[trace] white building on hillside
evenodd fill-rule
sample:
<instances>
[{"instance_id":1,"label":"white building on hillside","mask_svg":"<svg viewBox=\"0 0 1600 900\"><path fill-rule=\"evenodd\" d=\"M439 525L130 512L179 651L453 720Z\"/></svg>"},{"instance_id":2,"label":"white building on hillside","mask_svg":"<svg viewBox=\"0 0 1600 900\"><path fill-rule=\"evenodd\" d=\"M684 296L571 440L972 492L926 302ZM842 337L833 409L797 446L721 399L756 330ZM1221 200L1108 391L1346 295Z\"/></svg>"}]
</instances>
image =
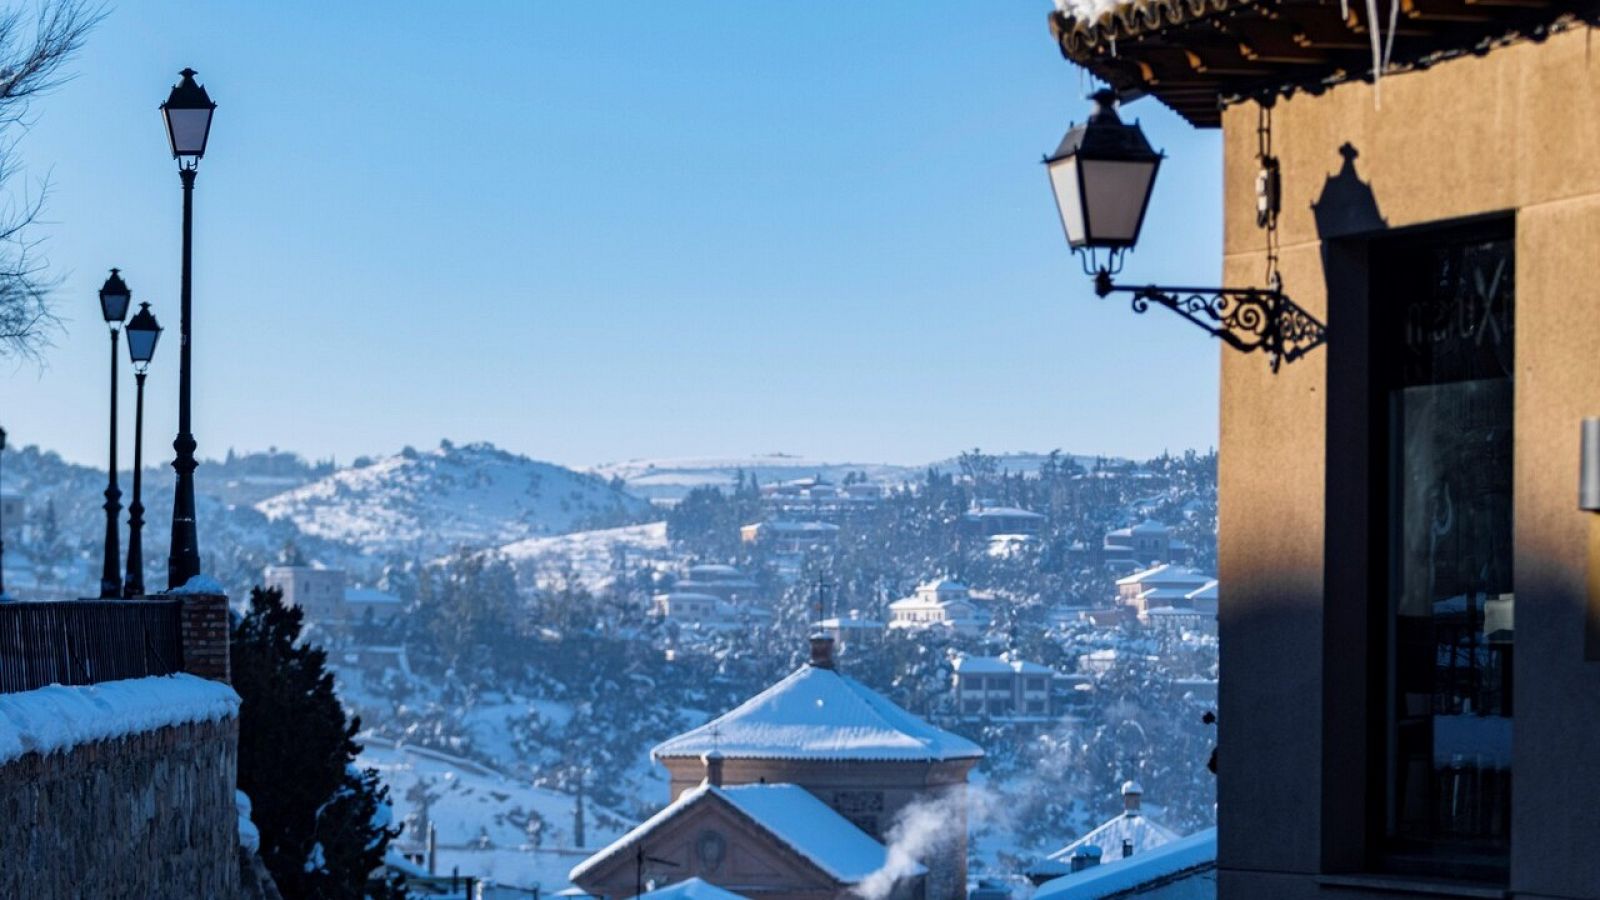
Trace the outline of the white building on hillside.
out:
<instances>
[{"instance_id":1,"label":"white building on hillside","mask_svg":"<svg viewBox=\"0 0 1600 900\"><path fill-rule=\"evenodd\" d=\"M813 550L831 549L838 542L839 526L828 522L812 521L766 521L742 526L740 532L742 542L749 544L766 544L778 555L802 555Z\"/></svg>"},{"instance_id":2,"label":"white building on hillside","mask_svg":"<svg viewBox=\"0 0 1600 900\"><path fill-rule=\"evenodd\" d=\"M952 686L961 716L968 719L1045 717L1051 715L1051 695L1054 672L1046 666L1009 657L961 656L953 662Z\"/></svg>"},{"instance_id":3,"label":"white building on hillside","mask_svg":"<svg viewBox=\"0 0 1600 900\"><path fill-rule=\"evenodd\" d=\"M888 627L918 629L942 627L969 634L980 632L988 621L973 601L969 589L963 584L950 578L939 578L924 583L918 586L912 596L889 603L890 621Z\"/></svg>"},{"instance_id":4,"label":"white building on hillside","mask_svg":"<svg viewBox=\"0 0 1600 900\"><path fill-rule=\"evenodd\" d=\"M963 526L976 533L988 537L999 535L1021 535L1038 536L1043 528L1047 518L1043 515L1029 510L1012 507L983 507L965 514L962 520Z\"/></svg>"},{"instance_id":5,"label":"white building on hillside","mask_svg":"<svg viewBox=\"0 0 1600 900\"><path fill-rule=\"evenodd\" d=\"M1180 561L1188 557L1190 549L1186 543L1174 537L1173 529L1161 522L1153 519L1147 519L1135 525L1111 531L1104 536L1102 546L1102 559L1107 566L1121 566L1136 568Z\"/></svg>"},{"instance_id":6,"label":"white building on hillside","mask_svg":"<svg viewBox=\"0 0 1600 900\"><path fill-rule=\"evenodd\" d=\"M814 623L815 630L832 637L835 643L836 653L842 656L848 654L852 648L872 646L881 643L886 630L885 623L863 616L860 610L852 609L847 615L828 618Z\"/></svg>"},{"instance_id":7,"label":"white building on hillside","mask_svg":"<svg viewBox=\"0 0 1600 900\"><path fill-rule=\"evenodd\" d=\"M344 594L347 576L343 570L305 565L275 565L266 567L262 575L265 587L280 589L284 605L299 607L304 610L307 624L331 624L345 621Z\"/></svg>"},{"instance_id":8,"label":"white building on hillside","mask_svg":"<svg viewBox=\"0 0 1600 900\"><path fill-rule=\"evenodd\" d=\"M694 593L711 594L728 603L735 603L752 599L758 589L757 583L736 567L723 564L696 564L687 568L687 577L674 585L672 590Z\"/></svg>"},{"instance_id":9,"label":"white building on hillside","mask_svg":"<svg viewBox=\"0 0 1600 900\"><path fill-rule=\"evenodd\" d=\"M1117 602L1141 614L1154 607L1192 607L1189 595L1215 584L1214 576L1186 566L1170 564L1162 564L1132 574L1117 580Z\"/></svg>"},{"instance_id":10,"label":"white building on hillside","mask_svg":"<svg viewBox=\"0 0 1600 900\"><path fill-rule=\"evenodd\" d=\"M305 612L306 624L316 624L326 627L386 622L398 615L404 606L399 598L373 588L347 585L347 573L340 569L301 565L275 565L266 567L262 575L265 587L281 589L285 605L301 607Z\"/></svg>"}]
</instances>

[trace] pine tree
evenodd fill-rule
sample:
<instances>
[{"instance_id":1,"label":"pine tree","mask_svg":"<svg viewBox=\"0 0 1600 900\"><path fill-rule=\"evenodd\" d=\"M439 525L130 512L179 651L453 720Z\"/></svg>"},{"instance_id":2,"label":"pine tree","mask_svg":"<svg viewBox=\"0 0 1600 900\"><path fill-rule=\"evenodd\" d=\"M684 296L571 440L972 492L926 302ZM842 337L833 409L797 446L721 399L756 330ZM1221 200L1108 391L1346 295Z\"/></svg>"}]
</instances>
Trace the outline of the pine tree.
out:
<instances>
[{"instance_id":1,"label":"pine tree","mask_svg":"<svg viewBox=\"0 0 1600 900\"><path fill-rule=\"evenodd\" d=\"M283 896L358 900L369 895L367 877L382 861L388 844L400 831L385 827L389 819L387 788L379 785L375 769L359 770L354 766L360 717L347 718L334 692L333 676L326 669L323 649L298 642L304 611L283 604L279 589L253 589L249 610L231 632L234 687L242 698L238 759L238 787L252 799L252 817L261 835L260 854ZM390 885L370 895L387 897Z\"/></svg>"}]
</instances>

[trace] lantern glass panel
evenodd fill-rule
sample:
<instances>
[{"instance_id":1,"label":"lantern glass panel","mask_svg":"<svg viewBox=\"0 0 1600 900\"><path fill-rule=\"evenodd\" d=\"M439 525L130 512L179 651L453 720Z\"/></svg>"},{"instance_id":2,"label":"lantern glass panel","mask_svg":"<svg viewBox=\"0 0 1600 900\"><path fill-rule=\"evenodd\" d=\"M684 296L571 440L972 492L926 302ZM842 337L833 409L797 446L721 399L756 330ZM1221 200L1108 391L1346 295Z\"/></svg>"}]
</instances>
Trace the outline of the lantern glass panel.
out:
<instances>
[{"instance_id":1,"label":"lantern glass panel","mask_svg":"<svg viewBox=\"0 0 1600 900\"><path fill-rule=\"evenodd\" d=\"M130 294L115 292L102 292L99 297L105 321L109 323L119 323L125 320L130 300Z\"/></svg>"},{"instance_id":2,"label":"lantern glass panel","mask_svg":"<svg viewBox=\"0 0 1600 900\"><path fill-rule=\"evenodd\" d=\"M1083 204L1089 240L1097 246L1131 246L1137 239L1158 164L1158 159L1131 161L1086 159L1079 162L1083 170L1084 200Z\"/></svg>"},{"instance_id":3,"label":"lantern glass panel","mask_svg":"<svg viewBox=\"0 0 1600 900\"><path fill-rule=\"evenodd\" d=\"M148 330L138 330L130 327L127 331L127 338L130 361L136 364L145 364L151 361L160 333L160 329Z\"/></svg>"},{"instance_id":4,"label":"lantern glass panel","mask_svg":"<svg viewBox=\"0 0 1600 900\"><path fill-rule=\"evenodd\" d=\"M1070 246L1077 248L1083 246L1087 239L1084 217L1077 158L1071 156L1048 162L1047 168L1054 192L1058 209Z\"/></svg>"},{"instance_id":5,"label":"lantern glass panel","mask_svg":"<svg viewBox=\"0 0 1600 900\"><path fill-rule=\"evenodd\" d=\"M202 156L206 145L210 121L214 110L210 108L173 108L169 106L163 110L168 126L169 138L174 156Z\"/></svg>"}]
</instances>

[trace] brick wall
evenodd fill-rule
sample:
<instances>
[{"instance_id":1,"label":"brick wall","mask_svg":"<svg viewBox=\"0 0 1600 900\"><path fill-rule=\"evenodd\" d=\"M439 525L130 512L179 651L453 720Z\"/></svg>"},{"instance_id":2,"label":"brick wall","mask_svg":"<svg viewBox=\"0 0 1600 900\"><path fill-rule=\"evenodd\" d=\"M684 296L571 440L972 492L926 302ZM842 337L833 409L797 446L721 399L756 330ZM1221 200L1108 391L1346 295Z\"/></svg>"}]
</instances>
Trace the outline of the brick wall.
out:
<instances>
[{"instance_id":1,"label":"brick wall","mask_svg":"<svg viewBox=\"0 0 1600 900\"><path fill-rule=\"evenodd\" d=\"M183 652L183 670L188 673L215 681L231 682L231 669L229 645L229 616L227 598L222 595L193 594L184 596L181 607L180 623Z\"/></svg>"},{"instance_id":2,"label":"brick wall","mask_svg":"<svg viewBox=\"0 0 1600 900\"><path fill-rule=\"evenodd\" d=\"M239 892L239 861L234 794L238 723L232 719L188 724L78 746L70 751L45 755L30 753L0 767L0 848L4 848L5 864L0 866L0 897L190 898L234 899Z\"/></svg>"}]
</instances>

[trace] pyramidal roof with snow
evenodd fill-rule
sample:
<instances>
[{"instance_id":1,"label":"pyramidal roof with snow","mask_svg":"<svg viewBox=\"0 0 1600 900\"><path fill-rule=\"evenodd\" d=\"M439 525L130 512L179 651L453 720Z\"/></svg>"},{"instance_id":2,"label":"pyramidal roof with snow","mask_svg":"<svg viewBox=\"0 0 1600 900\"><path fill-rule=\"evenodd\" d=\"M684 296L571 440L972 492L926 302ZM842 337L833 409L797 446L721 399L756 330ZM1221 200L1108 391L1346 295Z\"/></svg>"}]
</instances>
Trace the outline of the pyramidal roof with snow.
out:
<instances>
[{"instance_id":1,"label":"pyramidal roof with snow","mask_svg":"<svg viewBox=\"0 0 1600 900\"><path fill-rule=\"evenodd\" d=\"M836 760L933 761L982 758L984 751L971 741L938 728L909 713L861 683L830 668L807 664L731 711L695 729L661 743L652 750L652 759L698 757L715 750L727 758Z\"/></svg>"},{"instance_id":2,"label":"pyramidal roof with snow","mask_svg":"<svg viewBox=\"0 0 1600 900\"><path fill-rule=\"evenodd\" d=\"M790 784L753 784L719 787L703 782L609 845L574 867L567 876L575 883L604 863L641 846L658 829L700 803L720 801L729 805L741 816L842 884L857 884L888 865L888 849L801 786ZM914 875L927 871L919 864L914 867Z\"/></svg>"}]
</instances>

